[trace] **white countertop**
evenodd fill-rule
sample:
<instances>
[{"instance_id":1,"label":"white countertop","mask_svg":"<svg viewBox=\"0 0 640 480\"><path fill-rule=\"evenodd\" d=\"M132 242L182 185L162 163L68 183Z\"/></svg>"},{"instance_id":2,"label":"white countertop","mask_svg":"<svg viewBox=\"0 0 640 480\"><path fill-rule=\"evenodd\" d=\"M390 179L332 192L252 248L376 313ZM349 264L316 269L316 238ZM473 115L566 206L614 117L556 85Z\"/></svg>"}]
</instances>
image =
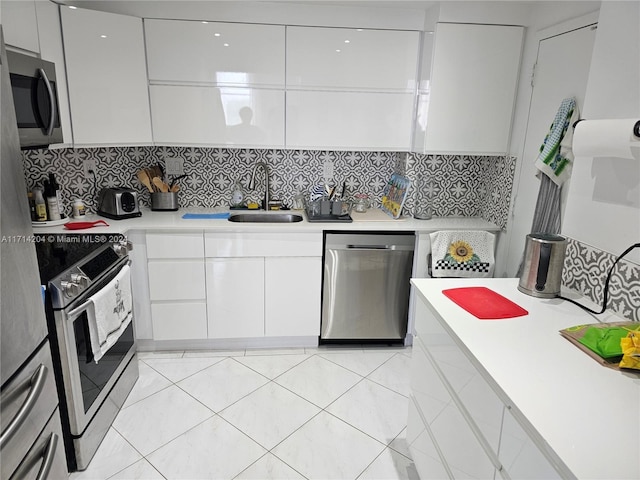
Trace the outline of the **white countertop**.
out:
<instances>
[{"instance_id":1,"label":"white countertop","mask_svg":"<svg viewBox=\"0 0 640 480\"><path fill-rule=\"evenodd\" d=\"M95 215L89 215L81 221L105 220L110 227L99 226L81 230L68 230L62 225L56 226L34 227L34 234L69 233L124 233L137 230L148 231L154 230L159 231L192 230L247 232L319 232L325 230L359 230L428 232L442 230L475 230L500 231L496 225L476 217L435 217L430 220L418 220L411 218L393 219L385 215L380 215L380 211L371 210L364 214L352 213L353 223L327 223L309 222L303 211L293 211L267 212L271 214L283 213L302 214L305 218L302 222L292 223L236 223L223 219L208 219L188 220L181 217L186 213L215 213L230 212L222 208L213 209L185 208L177 211L153 211L143 208L141 217L119 220L114 220ZM232 215L238 213L265 213L264 211L254 210L231 211Z\"/></svg>"},{"instance_id":2,"label":"white countertop","mask_svg":"<svg viewBox=\"0 0 640 480\"><path fill-rule=\"evenodd\" d=\"M621 372L602 366L561 336L559 330L572 326L598 322L595 318L568 302L558 299L539 299L517 291L518 278L502 279L412 279L418 291L439 314L445 328L458 337L472 355L501 388L513 407L525 417L573 473L580 479L640 479L640 373ZM526 316L501 320L480 320L465 311L442 294L442 289L483 285L515 302L530 313ZM621 321L617 316L604 314L605 321Z\"/></svg>"}]
</instances>

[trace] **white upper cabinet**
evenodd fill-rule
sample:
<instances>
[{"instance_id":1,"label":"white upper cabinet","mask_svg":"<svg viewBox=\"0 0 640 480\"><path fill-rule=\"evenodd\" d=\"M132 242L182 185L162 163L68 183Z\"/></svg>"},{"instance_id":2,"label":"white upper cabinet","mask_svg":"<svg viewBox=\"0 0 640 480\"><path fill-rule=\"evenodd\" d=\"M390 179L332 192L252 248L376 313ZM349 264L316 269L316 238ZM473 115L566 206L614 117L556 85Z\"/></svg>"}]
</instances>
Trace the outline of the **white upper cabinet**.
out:
<instances>
[{"instance_id":1,"label":"white upper cabinet","mask_svg":"<svg viewBox=\"0 0 640 480\"><path fill-rule=\"evenodd\" d=\"M61 14L69 90L69 97L75 144L130 144L151 143L151 125L142 22L139 18L95 11L62 7Z\"/></svg>"},{"instance_id":2,"label":"white upper cabinet","mask_svg":"<svg viewBox=\"0 0 640 480\"><path fill-rule=\"evenodd\" d=\"M36 9L36 2L33 0L3 0L1 5L2 23L5 44L15 47L33 52L40 53L40 46L38 34L38 27Z\"/></svg>"},{"instance_id":3,"label":"white upper cabinet","mask_svg":"<svg viewBox=\"0 0 640 480\"><path fill-rule=\"evenodd\" d=\"M285 140L285 27L280 26L169 20L144 20L145 30L154 142L161 144L188 144L216 146L283 148Z\"/></svg>"},{"instance_id":4,"label":"white upper cabinet","mask_svg":"<svg viewBox=\"0 0 640 480\"><path fill-rule=\"evenodd\" d=\"M287 88L322 89L349 89L361 91L382 91L413 92L415 88L419 33L411 31L396 31L341 28L301 27L287 27Z\"/></svg>"},{"instance_id":5,"label":"white upper cabinet","mask_svg":"<svg viewBox=\"0 0 640 480\"><path fill-rule=\"evenodd\" d=\"M287 91L286 132L287 146L291 148L322 149L393 150L409 150L410 140L414 99L413 94L403 93L395 94L372 92L291 91Z\"/></svg>"},{"instance_id":6,"label":"white upper cabinet","mask_svg":"<svg viewBox=\"0 0 640 480\"><path fill-rule=\"evenodd\" d=\"M286 147L293 148L355 150L410 150L411 135L417 72L419 39L419 32L313 27L287 27L287 87L286 110Z\"/></svg>"},{"instance_id":7,"label":"white upper cabinet","mask_svg":"<svg viewBox=\"0 0 640 480\"><path fill-rule=\"evenodd\" d=\"M150 82L172 82L221 86L260 86L283 87L285 67L285 26L168 20L144 20L147 49L148 72Z\"/></svg>"},{"instance_id":8,"label":"white upper cabinet","mask_svg":"<svg viewBox=\"0 0 640 480\"><path fill-rule=\"evenodd\" d=\"M508 147L518 78L523 37L523 27L515 26L438 23L436 28L430 87L426 99L422 90L421 106L428 103L428 115L417 122L416 137L424 136L424 153L497 154L506 154Z\"/></svg>"},{"instance_id":9,"label":"white upper cabinet","mask_svg":"<svg viewBox=\"0 0 640 480\"><path fill-rule=\"evenodd\" d=\"M157 85L150 85L151 109L153 121L153 138L156 143L179 144L196 144L284 148L284 90L228 87L170 85Z\"/></svg>"}]
</instances>

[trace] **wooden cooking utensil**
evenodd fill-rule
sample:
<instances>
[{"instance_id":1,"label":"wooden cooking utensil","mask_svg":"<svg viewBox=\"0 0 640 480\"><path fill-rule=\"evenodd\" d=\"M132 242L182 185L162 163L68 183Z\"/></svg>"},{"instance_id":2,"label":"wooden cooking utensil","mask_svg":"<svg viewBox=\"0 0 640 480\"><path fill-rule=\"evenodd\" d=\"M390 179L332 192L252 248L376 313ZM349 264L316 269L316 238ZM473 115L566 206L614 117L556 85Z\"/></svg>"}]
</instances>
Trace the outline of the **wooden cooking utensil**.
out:
<instances>
[{"instance_id":1,"label":"wooden cooking utensil","mask_svg":"<svg viewBox=\"0 0 640 480\"><path fill-rule=\"evenodd\" d=\"M179 191L179 186L178 184L174 184L170 189L171 190L169 191L174 193Z\"/></svg>"},{"instance_id":2,"label":"wooden cooking utensil","mask_svg":"<svg viewBox=\"0 0 640 480\"><path fill-rule=\"evenodd\" d=\"M149 191L149 192L153 193L154 191L153 187L152 187L150 179L145 170L141 170L137 172L137 176L140 183L146 187Z\"/></svg>"},{"instance_id":3,"label":"wooden cooking utensil","mask_svg":"<svg viewBox=\"0 0 640 480\"><path fill-rule=\"evenodd\" d=\"M163 182L160 178L156 176L152 179L153 183L158 189L161 192L166 193L170 190L167 184Z\"/></svg>"}]
</instances>

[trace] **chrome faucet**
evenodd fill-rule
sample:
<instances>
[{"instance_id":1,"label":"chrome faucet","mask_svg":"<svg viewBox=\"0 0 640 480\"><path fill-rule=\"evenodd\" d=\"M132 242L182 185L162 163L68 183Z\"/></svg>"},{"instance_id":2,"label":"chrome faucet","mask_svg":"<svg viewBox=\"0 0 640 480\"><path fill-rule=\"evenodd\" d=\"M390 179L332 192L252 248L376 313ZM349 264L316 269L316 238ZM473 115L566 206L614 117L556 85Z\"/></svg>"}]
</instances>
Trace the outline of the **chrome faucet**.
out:
<instances>
[{"instance_id":1,"label":"chrome faucet","mask_svg":"<svg viewBox=\"0 0 640 480\"><path fill-rule=\"evenodd\" d=\"M262 167L264 171L265 183L265 190L262 208L267 211L269 210L269 202L270 198L269 189L269 170L268 165L264 162L257 162L254 167L248 187L253 190L255 187L255 178L258 167Z\"/></svg>"}]
</instances>

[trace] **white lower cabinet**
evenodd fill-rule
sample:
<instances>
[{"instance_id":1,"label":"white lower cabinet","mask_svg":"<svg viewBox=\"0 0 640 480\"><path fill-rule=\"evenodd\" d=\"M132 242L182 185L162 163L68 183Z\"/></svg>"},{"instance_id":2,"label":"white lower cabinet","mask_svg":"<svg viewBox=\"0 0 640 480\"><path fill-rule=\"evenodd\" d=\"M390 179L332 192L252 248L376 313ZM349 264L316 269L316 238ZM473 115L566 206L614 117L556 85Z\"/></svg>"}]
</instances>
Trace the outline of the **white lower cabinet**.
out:
<instances>
[{"instance_id":1,"label":"white lower cabinet","mask_svg":"<svg viewBox=\"0 0 640 480\"><path fill-rule=\"evenodd\" d=\"M317 257L266 257L265 262L265 335L278 337L295 336L318 336L320 332L321 258Z\"/></svg>"},{"instance_id":2,"label":"white lower cabinet","mask_svg":"<svg viewBox=\"0 0 640 480\"><path fill-rule=\"evenodd\" d=\"M153 336L154 340L185 340L207 338L206 303L204 301L191 303L182 302L162 303L152 303L151 310L153 325Z\"/></svg>"},{"instance_id":3,"label":"white lower cabinet","mask_svg":"<svg viewBox=\"0 0 640 480\"><path fill-rule=\"evenodd\" d=\"M419 408L448 467L454 474L456 478L460 476L481 479L493 478L496 467L485 451L475 429L471 428L468 421L468 413L454 399L451 385L439 370L421 342L421 335L418 331L413 347L412 384L413 393ZM415 380L416 374L424 378L420 380Z\"/></svg>"},{"instance_id":4,"label":"white lower cabinet","mask_svg":"<svg viewBox=\"0 0 640 480\"><path fill-rule=\"evenodd\" d=\"M171 233L155 232L146 234L147 270L153 340L161 341L170 340L190 340L207 338L207 321L203 232L191 232Z\"/></svg>"},{"instance_id":5,"label":"white lower cabinet","mask_svg":"<svg viewBox=\"0 0 640 480\"><path fill-rule=\"evenodd\" d=\"M264 336L264 259L259 258L215 258L206 260L207 284L207 313L209 338L247 338Z\"/></svg>"},{"instance_id":6,"label":"white lower cabinet","mask_svg":"<svg viewBox=\"0 0 640 480\"><path fill-rule=\"evenodd\" d=\"M415 398L411 397L409 403L408 420L406 436L406 440L419 476L421 480L441 480L451 478L433 441L430 431L428 430L416 404Z\"/></svg>"},{"instance_id":7,"label":"white lower cabinet","mask_svg":"<svg viewBox=\"0 0 640 480\"><path fill-rule=\"evenodd\" d=\"M540 479L551 480L563 478L534 442L513 415L511 409L505 408L499 456L500 461L503 465L506 473L505 477L514 480L536 480Z\"/></svg>"},{"instance_id":8,"label":"white lower cabinet","mask_svg":"<svg viewBox=\"0 0 640 480\"><path fill-rule=\"evenodd\" d=\"M530 426L523 427L527 422L515 417L499 387L477 363L476 359L460 345L423 298L417 298L415 314L415 336L412 355L411 392L417 412L408 412L407 440L421 478L447 478L443 475L438 476L443 468L449 472L450 478L500 479L556 479L562 477L552 461L554 454L545 451L544 443ZM427 449L432 454L424 456L426 439L417 442L421 430L426 430L434 446ZM438 452L438 458L433 455L434 451Z\"/></svg>"}]
</instances>

